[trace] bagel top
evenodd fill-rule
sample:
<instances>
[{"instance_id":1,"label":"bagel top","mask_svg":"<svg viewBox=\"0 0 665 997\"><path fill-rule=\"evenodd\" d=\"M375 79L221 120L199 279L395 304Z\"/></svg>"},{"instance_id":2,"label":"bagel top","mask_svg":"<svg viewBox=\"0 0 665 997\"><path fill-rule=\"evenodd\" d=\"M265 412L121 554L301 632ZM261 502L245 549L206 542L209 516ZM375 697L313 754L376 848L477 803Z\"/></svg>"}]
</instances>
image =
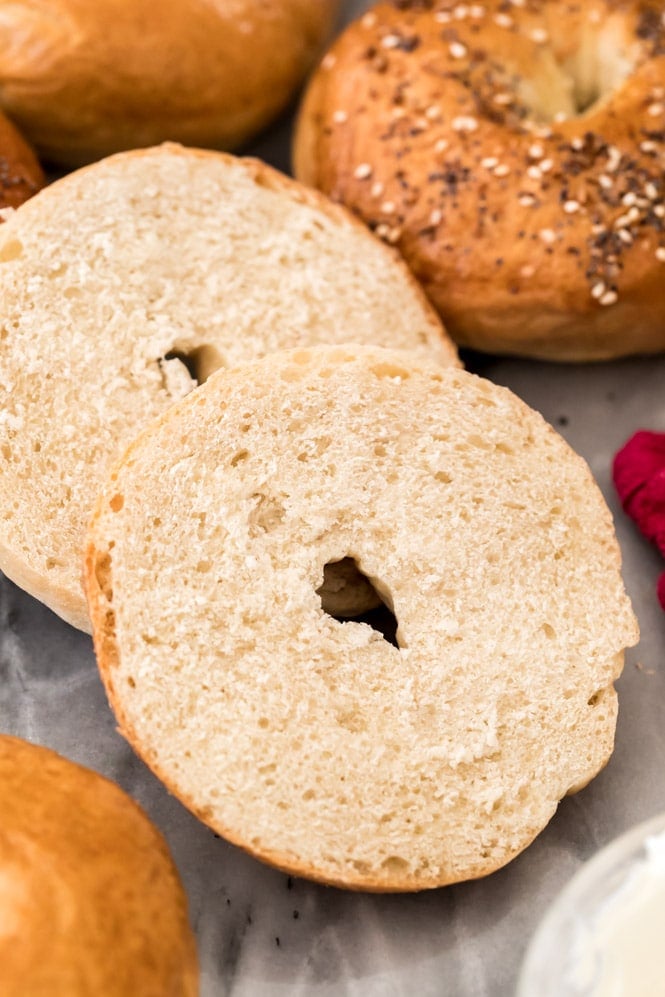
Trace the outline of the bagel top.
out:
<instances>
[{"instance_id":1,"label":"bagel top","mask_svg":"<svg viewBox=\"0 0 665 997\"><path fill-rule=\"evenodd\" d=\"M6 116L0 112L0 209L16 207L35 194L44 185L44 175L40 165L33 151Z\"/></svg>"},{"instance_id":2,"label":"bagel top","mask_svg":"<svg viewBox=\"0 0 665 997\"><path fill-rule=\"evenodd\" d=\"M0 990L4 997L90 997L93 993L109 997L126 997L130 994L194 997L199 992L195 942L188 923L186 898L164 840L137 805L114 784L48 750L5 735L0 735Z\"/></svg>"},{"instance_id":3,"label":"bagel top","mask_svg":"<svg viewBox=\"0 0 665 997\"><path fill-rule=\"evenodd\" d=\"M295 142L296 176L352 207L381 237L399 247L459 343L482 350L564 360L597 359L665 349L665 299L660 291L665 274L665 32L663 3L644 0L525 0L519 4L497 0L466 4L443 0L382 2L348 28L324 58L305 96Z\"/></svg>"},{"instance_id":4,"label":"bagel top","mask_svg":"<svg viewBox=\"0 0 665 997\"><path fill-rule=\"evenodd\" d=\"M422 363L410 353L351 346L289 351L219 373L145 429L116 466L102 490L90 528L85 574L99 667L122 732L173 793L220 834L286 871L343 886L375 890L419 890L489 873L517 854L544 827L564 794L582 787L606 762L612 749L616 714L615 690L625 647L637 640L637 627L620 578L618 549L610 515L586 465L542 419L507 390L465 372ZM350 556L395 614L397 648L366 623L338 621L323 611L318 594L326 565Z\"/></svg>"},{"instance_id":5,"label":"bagel top","mask_svg":"<svg viewBox=\"0 0 665 997\"><path fill-rule=\"evenodd\" d=\"M13 0L0 8L0 105L11 115L45 158L69 165L79 165L124 149L152 145L167 139L214 148L234 148L269 122L285 106L318 53L332 26L340 0L162 0L157 4L147 0Z\"/></svg>"},{"instance_id":6,"label":"bagel top","mask_svg":"<svg viewBox=\"0 0 665 997\"><path fill-rule=\"evenodd\" d=\"M458 363L455 350L426 299L399 258L342 209L258 162L164 145L152 150L117 155L57 181L19 209L0 229L0 326L5 332L0 359L0 569L74 625L87 630L89 623L80 580L83 534L99 484L117 450L134 436L138 428L221 366L238 363L284 347L353 340L414 349L443 363Z\"/></svg>"}]
</instances>

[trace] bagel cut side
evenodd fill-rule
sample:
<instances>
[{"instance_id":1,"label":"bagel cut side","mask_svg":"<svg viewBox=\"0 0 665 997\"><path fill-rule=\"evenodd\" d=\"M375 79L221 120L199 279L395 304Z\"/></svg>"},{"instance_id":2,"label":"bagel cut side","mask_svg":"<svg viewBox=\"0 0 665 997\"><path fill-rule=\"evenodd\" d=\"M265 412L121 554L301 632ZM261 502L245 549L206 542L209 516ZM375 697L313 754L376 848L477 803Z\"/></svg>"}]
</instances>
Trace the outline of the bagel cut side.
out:
<instances>
[{"instance_id":1,"label":"bagel cut side","mask_svg":"<svg viewBox=\"0 0 665 997\"><path fill-rule=\"evenodd\" d=\"M165 841L138 806L118 787L96 773L71 762L49 750L0 733L0 991L4 997L139 997L197 997L198 972L195 942L188 922L186 897Z\"/></svg>"},{"instance_id":2,"label":"bagel cut side","mask_svg":"<svg viewBox=\"0 0 665 997\"><path fill-rule=\"evenodd\" d=\"M0 209L14 208L32 196L43 186L45 179L40 165L33 151L6 116L0 112Z\"/></svg>"},{"instance_id":3,"label":"bagel cut side","mask_svg":"<svg viewBox=\"0 0 665 997\"><path fill-rule=\"evenodd\" d=\"M145 429L114 469L99 498L88 538L85 575L99 668L122 733L170 790L216 832L284 871L344 887L381 891L420 890L491 873L520 852L547 825L563 795L581 789L606 763L612 751L617 707L613 683L621 671L625 647L637 641L637 627L620 576L620 556L610 515L586 465L548 425L510 392L462 371L424 363L404 352L350 346L288 351L217 375ZM351 557L396 618L396 647L368 623L337 620L323 610L318 592L327 564Z\"/></svg>"},{"instance_id":4,"label":"bagel cut side","mask_svg":"<svg viewBox=\"0 0 665 997\"><path fill-rule=\"evenodd\" d=\"M296 176L348 206L380 236L399 248L459 344L488 352L567 361L597 360L665 350L665 180L665 4L660 0L526 0L522 3L397 0L379 3L347 29L324 58L309 87L301 109L294 150Z\"/></svg>"},{"instance_id":5,"label":"bagel cut side","mask_svg":"<svg viewBox=\"0 0 665 997\"><path fill-rule=\"evenodd\" d=\"M80 580L84 530L98 489L112 460L143 424L207 378L211 370L253 359L280 348L350 340L413 349L444 364L458 362L456 352L423 294L400 259L343 210L259 162L168 146L116 156L61 179L22 207L0 229L0 523L0 570L81 630L90 627Z\"/></svg>"}]
</instances>

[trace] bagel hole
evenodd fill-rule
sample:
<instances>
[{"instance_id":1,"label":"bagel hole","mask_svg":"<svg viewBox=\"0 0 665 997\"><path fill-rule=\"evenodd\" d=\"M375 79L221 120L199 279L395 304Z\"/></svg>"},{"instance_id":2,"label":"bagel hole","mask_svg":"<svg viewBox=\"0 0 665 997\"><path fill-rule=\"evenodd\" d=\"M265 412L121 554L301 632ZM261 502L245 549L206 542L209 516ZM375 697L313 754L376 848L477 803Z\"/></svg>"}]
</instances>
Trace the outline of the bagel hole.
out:
<instances>
[{"instance_id":1,"label":"bagel hole","mask_svg":"<svg viewBox=\"0 0 665 997\"><path fill-rule=\"evenodd\" d=\"M205 383L211 374L225 365L218 350L210 344L205 344L190 350L173 349L167 352L163 357L159 358L159 363L168 386L169 379L167 371L176 369L176 364L180 365L196 387Z\"/></svg>"},{"instance_id":2,"label":"bagel hole","mask_svg":"<svg viewBox=\"0 0 665 997\"><path fill-rule=\"evenodd\" d=\"M369 577L363 573L354 558L348 557L336 561L328 562L323 568L323 583L316 591L321 601L323 612L339 622L351 620L358 623L365 623L377 632L392 646L399 648L397 637L398 622L392 610Z\"/></svg>"}]
</instances>

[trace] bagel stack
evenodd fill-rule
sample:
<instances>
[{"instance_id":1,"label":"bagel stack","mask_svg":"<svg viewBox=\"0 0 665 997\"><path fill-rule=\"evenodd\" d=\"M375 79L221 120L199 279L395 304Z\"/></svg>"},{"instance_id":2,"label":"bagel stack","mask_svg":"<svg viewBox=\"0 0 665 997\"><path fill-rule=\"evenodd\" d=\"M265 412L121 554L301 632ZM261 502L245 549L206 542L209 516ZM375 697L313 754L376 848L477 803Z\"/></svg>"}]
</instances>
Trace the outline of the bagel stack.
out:
<instances>
[{"instance_id":1,"label":"bagel stack","mask_svg":"<svg viewBox=\"0 0 665 997\"><path fill-rule=\"evenodd\" d=\"M108 780L41 747L0 734L0 991L4 997L125 997L129 995L193 997L198 993L196 945L187 919L186 898L164 840L133 801Z\"/></svg>"},{"instance_id":2,"label":"bagel stack","mask_svg":"<svg viewBox=\"0 0 665 997\"><path fill-rule=\"evenodd\" d=\"M309 87L301 110L294 151L296 177L346 204L382 238L399 248L459 344L475 349L558 360L594 360L665 349L665 299L660 291L665 274L665 26L662 0L595 0L572 4L562 0L461 4L453 0L381 2L347 29L324 58Z\"/></svg>"},{"instance_id":3,"label":"bagel stack","mask_svg":"<svg viewBox=\"0 0 665 997\"><path fill-rule=\"evenodd\" d=\"M0 211L7 208L15 208L37 192L44 185L44 175L33 151L6 116L0 112Z\"/></svg>"},{"instance_id":4,"label":"bagel stack","mask_svg":"<svg viewBox=\"0 0 665 997\"><path fill-rule=\"evenodd\" d=\"M72 624L86 630L89 624L80 578L83 534L100 483L120 446L130 441L142 425L206 379L211 370L249 360L280 348L351 340L412 349L443 364L458 363L454 347L402 262L344 211L261 163L170 146L116 156L58 181L20 209L0 229L0 327L6 330L0 365L0 570Z\"/></svg>"},{"instance_id":5,"label":"bagel stack","mask_svg":"<svg viewBox=\"0 0 665 997\"><path fill-rule=\"evenodd\" d=\"M90 528L84 573L100 671L123 734L173 793L213 829L256 856L291 873L346 887L382 891L423 889L487 874L512 859L545 826L563 795L582 788L606 762L612 750L616 715L615 681L638 630L620 578L620 557L610 515L586 465L541 418L506 390L462 371L430 364L407 353L360 346L321 347L277 353L217 374L142 431L106 480ZM327 564L351 558L397 618L397 647L365 623L338 621L324 611L317 593Z\"/></svg>"},{"instance_id":6,"label":"bagel stack","mask_svg":"<svg viewBox=\"0 0 665 997\"><path fill-rule=\"evenodd\" d=\"M168 139L211 148L234 148L256 133L283 110L315 58L332 26L340 0L239 0L211 3L206 0L163 0L157 5L147 0L39 0L11 0L0 12L0 106L17 122L45 159L75 167L121 150L155 144Z\"/></svg>"}]
</instances>

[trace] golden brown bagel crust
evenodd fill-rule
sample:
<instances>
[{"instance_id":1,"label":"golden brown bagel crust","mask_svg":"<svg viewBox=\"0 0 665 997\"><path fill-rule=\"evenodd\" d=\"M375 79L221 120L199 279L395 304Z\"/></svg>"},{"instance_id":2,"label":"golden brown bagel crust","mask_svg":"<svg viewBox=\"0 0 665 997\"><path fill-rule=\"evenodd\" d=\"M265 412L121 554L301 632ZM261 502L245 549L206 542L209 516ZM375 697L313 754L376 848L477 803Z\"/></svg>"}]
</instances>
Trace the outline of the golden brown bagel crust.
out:
<instances>
[{"instance_id":1,"label":"golden brown bagel crust","mask_svg":"<svg viewBox=\"0 0 665 997\"><path fill-rule=\"evenodd\" d=\"M490 873L527 845L551 817L561 796L579 790L606 763L612 748L617 705L612 684L622 669L624 648L639 636L619 575L620 557L609 514L586 466L539 417L506 390L459 371L422 364L410 353L342 345L285 351L219 373L141 432L116 465L98 499L88 535L85 581L100 672L121 731L168 788L217 833L284 871L347 888L386 891L425 889ZM363 624L327 620L316 598L324 563L350 550L396 611L399 650L389 645Z\"/></svg>"},{"instance_id":2,"label":"golden brown bagel crust","mask_svg":"<svg viewBox=\"0 0 665 997\"><path fill-rule=\"evenodd\" d=\"M591 360L665 349L665 254L663 166L665 162L665 4L660 0L528 0L519 4L494 0L462 5L451 0L397 0L381 4L349 27L319 66L302 107L295 147L296 175L350 206L383 238L399 247L459 343L483 350L562 360Z\"/></svg>"},{"instance_id":3,"label":"golden brown bagel crust","mask_svg":"<svg viewBox=\"0 0 665 997\"><path fill-rule=\"evenodd\" d=\"M112 782L49 751L16 738L0 734L0 990L4 997L32 996L69 997L144 995L148 997L195 997L199 990L195 943L188 923L185 896L164 840L135 803Z\"/></svg>"},{"instance_id":4,"label":"golden brown bagel crust","mask_svg":"<svg viewBox=\"0 0 665 997\"><path fill-rule=\"evenodd\" d=\"M6 116L0 112L0 209L8 207L16 207L37 192L44 185L44 176L40 166L32 150Z\"/></svg>"},{"instance_id":5,"label":"golden brown bagel crust","mask_svg":"<svg viewBox=\"0 0 665 997\"><path fill-rule=\"evenodd\" d=\"M234 148L269 122L288 102L330 30L340 0L196 0L167 0L156 5L148 0L38 0L16 0L0 11L0 105L11 115L46 158L75 166L123 149L154 144L166 139L215 148Z\"/></svg>"}]
</instances>

